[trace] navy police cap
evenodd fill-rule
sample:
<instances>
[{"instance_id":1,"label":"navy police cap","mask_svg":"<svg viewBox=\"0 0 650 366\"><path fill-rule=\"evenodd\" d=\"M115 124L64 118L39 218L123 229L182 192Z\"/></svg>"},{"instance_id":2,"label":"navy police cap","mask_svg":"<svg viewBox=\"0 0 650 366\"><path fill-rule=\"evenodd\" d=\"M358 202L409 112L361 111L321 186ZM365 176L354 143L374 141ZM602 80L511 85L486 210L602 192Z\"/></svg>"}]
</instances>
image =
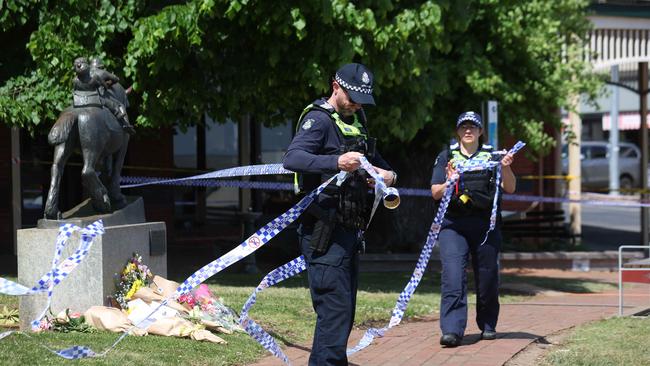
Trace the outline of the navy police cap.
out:
<instances>
[{"instance_id":1,"label":"navy police cap","mask_svg":"<svg viewBox=\"0 0 650 366\"><path fill-rule=\"evenodd\" d=\"M335 75L335 80L342 88L346 90L351 100L355 103L365 105L376 105L372 94L373 90L373 75L364 65L356 63L351 63L345 65L338 70Z\"/></svg>"},{"instance_id":2,"label":"navy police cap","mask_svg":"<svg viewBox=\"0 0 650 366\"><path fill-rule=\"evenodd\" d=\"M457 120L457 124L456 127L458 128L463 122L467 121L471 122L476 126L479 128L482 128L482 120L480 114L477 113L472 111L461 113Z\"/></svg>"}]
</instances>

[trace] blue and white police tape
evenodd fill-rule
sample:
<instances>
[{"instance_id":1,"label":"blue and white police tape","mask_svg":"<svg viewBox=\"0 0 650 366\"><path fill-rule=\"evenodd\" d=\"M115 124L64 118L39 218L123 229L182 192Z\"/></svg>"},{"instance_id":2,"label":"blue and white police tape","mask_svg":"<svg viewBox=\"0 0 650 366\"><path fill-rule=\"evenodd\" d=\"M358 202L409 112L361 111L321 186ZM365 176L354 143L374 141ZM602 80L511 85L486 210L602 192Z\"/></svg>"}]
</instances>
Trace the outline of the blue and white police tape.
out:
<instances>
[{"instance_id":1,"label":"blue and white police tape","mask_svg":"<svg viewBox=\"0 0 650 366\"><path fill-rule=\"evenodd\" d=\"M77 348L65 350L68 354L73 353L75 358L94 357L103 356L116 347L127 334L136 327L145 329L152 323L152 319L161 307L166 305L170 299L177 299L188 292L209 278L213 276L262 247L299 217L322 191L336 176L334 176L307 195L286 212L276 218L261 228L235 248L222 256L206 265L191 275L178 287L173 295L163 301L149 314L137 324L127 330L108 348L99 354L86 347L74 346ZM255 331L256 327L251 324L246 330L250 333ZM259 341L261 333L252 333L253 338ZM68 358L59 352L60 356Z\"/></svg>"},{"instance_id":2,"label":"blue and white police tape","mask_svg":"<svg viewBox=\"0 0 650 366\"><path fill-rule=\"evenodd\" d=\"M92 246L93 239L104 234L103 222L99 220L82 229L75 225L69 224L65 224L60 227L55 248L55 253L52 262L52 267L50 271L41 277L35 286L28 288L15 282L0 278L0 293L17 296L25 296L47 291L48 295L46 305L44 309L36 319L31 322L32 330L37 329L42 319L49 309L51 302L54 287L59 284L84 260ZM40 345L48 350L64 358L71 359L86 357L94 353L87 347L75 346L67 349L59 350L54 350L44 345ZM59 262L62 251L74 232L80 231L81 237L80 244L77 250L70 256L60 263ZM11 331L0 334L0 340L15 332Z\"/></svg>"},{"instance_id":3,"label":"blue and white police tape","mask_svg":"<svg viewBox=\"0 0 650 366\"><path fill-rule=\"evenodd\" d=\"M306 269L306 263L304 257L300 256L281 266L272 271L265 276L246 302L242 308L239 323L249 335L255 339L267 350L290 366L289 358L284 354L279 346L275 341L263 328L249 317L249 311L256 301L257 294L265 289L300 273Z\"/></svg>"},{"instance_id":4,"label":"blue and white police tape","mask_svg":"<svg viewBox=\"0 0 650 366\"><path fill-rule=\"evenodd\" d=\"M230 168L207 173L194 176L175 179L162 179L158 181L145 181L122 186L121 188L131 188L155 184L168 184L184 182L192 180L202 180L242 176L265 175L293 174L294 172L284 169L282 164L263 164L261 165L254 165Z\"/></svg>"},{"instance_id":5,"label":"blue and white police tape","mask_svg":"<svg viewBox=\"0 0 650 366\"><path fill-rule=\"evenodd\" d=\"M271 336L258 324L248 317L249 309L255 304L257 293L283 280L298 274L305 270L307 265L303 256L296 258L266 275L245 304L242 309L242 314L240 318L240 323L243 328L266 349L287 364L291 363ZM394 188L386 186L381 175L375 171L374 167L369 163L365 157L360 157L361 166L375 181L375 199L373 203L373 208L369 220L369 224L380 201L383 200L386 207L391 209L396 208L399 204L399 192ZM341 172L335 176L339 186L347 177L349 173Z\"/></svg>"},{"instance_id":6,"label":"blue and white police tape","mask_svg":"<svg viewBox=\"0 0 650 366\"><path fill-rule=\"evenodd\" d=\"M248 181L203 179L201 180L179 181L169 178L168 179L157 177L136 177L126 176L122 178L122 183L128 184L135 183L155 182L160 185L181 186L220 187L233 187L245 189L251 189L287 191L293 191L293 183L265 181ZM535 202L564 203L576 203L586 205L594 205L638 208L643 207L650 207L650 203L646 201L634 201L624 197L607 196L606 199L579 199L563 197L554 197L534 195L502 194L502 201ZM431 189L400 187L399 192L400 197L422 197L431 198Z\"/></svg>"},{"instance_id":7,"label":"blue and white police tape","mask_svg":"<svg viewBox=\"0 0 650 366\"><path fill-rule=\"evenodd\" d=\"M487 241L489 233L494 230L496 224L499 194L501 187L501 161L477 161L475 164L471 159L460 163L456 167L457 172L462 175L465 172L477 169L496 169L496 191L493 200L490 219L490 225L487 231L484 239L481 244L482 245ZM526 145L526 144L519 140L506 154L514 155Z\"/></svg>"},{"instance_id":8,"label":"blue and white police tape","mask_svg":"<svg viewBox=\"0 0 650 366\"><path fill-rule=\"evenodd\" d=\"M191 290L209 278L252 253L267 243L280 232L297 219L323 190L336 176L335 175L303 198L295 205L287 211L270 222L257 231L238 246L221 257L204 266L186 279L179 287L174 294L174 298L177 298Z\"/></svg>"},{"instance_id":9,"label":"blue and white police tape","mask_svg":"<svg viewBox=\"0 0 650 366\"><path fill-rule=\"evenodd\" d=\"M392 312L390 321L386 327L380 328L369 328L357 345L353 348L347 350L347 354L351 355L365 348L371 344L375 337L382 337L386 331L400 323L403 317L409 302L412 296L420 282L426 270L430 257L432 251L438 238L443 220L450 202L455 183L463 172L472 171L477 171L483 169L492 169L500 166L500 161L481 162L482 164L468 160L467 163L458 164L455 168L457 173L448 178L446 187L435 217L426 238L425 244L421 252L414 271L409 281L404 289L399 295L395 306ZM520 150L526 144L519 142L508 152L513 154ZM500 183L497 177L497 185Z\"/></svg>"},{"instance_id":10,"label":"blue and white police tape","mask_svg":"<svg viewBox=\"0 0 650 366\"><path fill-rule=\"evenodd\" d=\"M385 208L394 209L398 207L400 203L399 191L393 187L388 187L385 183L381 174L377 173L374 168L366 158L362 156L360 159L360 165L374 180L374 197L375 195L370 217L368 221L368 227L372 219L378 206L379 202L383 200Z\"/></svg>"}]
</instances>

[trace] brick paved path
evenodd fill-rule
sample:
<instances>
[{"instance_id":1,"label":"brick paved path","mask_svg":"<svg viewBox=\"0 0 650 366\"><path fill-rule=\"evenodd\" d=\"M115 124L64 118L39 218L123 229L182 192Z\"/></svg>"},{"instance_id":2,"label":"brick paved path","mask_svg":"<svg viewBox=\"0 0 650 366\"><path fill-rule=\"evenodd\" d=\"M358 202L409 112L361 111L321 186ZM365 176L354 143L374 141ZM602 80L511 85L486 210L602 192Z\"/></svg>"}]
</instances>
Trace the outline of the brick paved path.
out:
<instances>
[{"instance_id":1,"label":"brick paved path","mask_svg":"<svg viewBox=\"0 0 650 366\"><path fill-rule=\"evenodd\" d=\"M473 320L475 313L470 308L468 326L462 345L456 348L442 348L439 344L440 331L437 319L433 318L423 321L404 323L388 331L384 338L375 339L371 346L349 358L350 365L402 365L406 366L427 365L458 365L487 366L502 365L518 352L537 339L580 324L613 316L618 314L618 291L611 291L606 293L541 295L537 296L526 302L514 304L502 304L498 328L498 339L493 341L479 341L480 333ZM650 307L650 296L647 285L640 285L626 290L625 301L627 306L625 312L629 313ZM309 357L310 345L288 347L284 350L294 365L306 365ZM261 360L256 366L278 366L283 364L275 358L270 356ZM353 347L363 334L363 330L353 330L349 345Z\"/></svg>"}]
</instances>

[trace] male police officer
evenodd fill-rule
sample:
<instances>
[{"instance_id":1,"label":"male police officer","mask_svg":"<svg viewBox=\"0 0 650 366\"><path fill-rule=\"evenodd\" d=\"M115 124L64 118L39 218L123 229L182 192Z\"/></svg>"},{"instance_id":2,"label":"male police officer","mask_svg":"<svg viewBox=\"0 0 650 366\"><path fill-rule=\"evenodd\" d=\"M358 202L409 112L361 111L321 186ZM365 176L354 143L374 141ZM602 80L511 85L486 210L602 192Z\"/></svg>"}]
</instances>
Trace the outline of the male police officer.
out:
<instances>
[{"instance_id":1,"label":"male police officer","mask_svg":"<svg viewBox=\"0 0 650 366\"><path fill-rule=\"evenodd\" d=\"M297 132L284 157L284 168L300 173L296 182L304 193L311 191L327 179L341 170L352 173L340 187L333 182L322 192L304 215L299 230L300 248L308 264L308 277L314 310L318 314L309 365L347 365L346 347L354 319L356 302L358 267L358 253L362 240L361 231L366 228L373 198L368 192L373 183L364 172L358 170L361 156L366 156L389 187L396 183L396 174L374 149L373 139L369 139L362 105L375 105L373 95L373 75L364 65L353 63L344 66L337 71L332 84L332 93L329 98L316 100L303 111L298 124Z\"/></svg>"}]
</instances>

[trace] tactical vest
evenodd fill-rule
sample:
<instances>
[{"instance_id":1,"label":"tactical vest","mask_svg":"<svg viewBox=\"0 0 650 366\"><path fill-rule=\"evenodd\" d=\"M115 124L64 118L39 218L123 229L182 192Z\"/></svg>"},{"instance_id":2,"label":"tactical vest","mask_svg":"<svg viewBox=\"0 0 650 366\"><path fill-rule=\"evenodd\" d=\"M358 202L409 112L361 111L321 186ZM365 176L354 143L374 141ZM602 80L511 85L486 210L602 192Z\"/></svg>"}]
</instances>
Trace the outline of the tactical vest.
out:
<instances>
[{"instance_id":1,"label":"tactical vest","mask_svg":"<svg viewBox=\"0 0 650 366\"><path fill-rule=\"evenodd\" d=\"M365 229L371 212L373 197L368 192L369 188L366 180L368 176L366 172L361 169L351 173L340 187L336 186L335 182L331 183L320 195L318 202L330 200L327 208L336 207L336 219L337 223L347 228L356 229ZM362 111L354 114L354 122L350 124L345 123L333 107L326 103L318 104L314 103L309 105L303 110L297 125L297 130L302 126L304 117L309 111L319 110L328 114L335 125L337 134L342 143L338 150L340 154L352 151L359 152L369 158L374 154L374 143L369 143L368 133L365 124L365 116ZM304 192L306 187L311 190L332 175L302 174L296 173L294 179L294 187L297 193Z\"/></svg>"},{"instance_id":2,"label":"tactical vest","mask_svg":"<svg viewBox=\"0 0 650 366\"><path fill-rule=\"evenodd\" d=\"M466 172L461 175L455 186L449 206L448 211L452 216L489 215L491 211L494 197L496 193L496 173L494 169L469 172ZM489 145L482 145L478 151L469 159L462 154L460 150L460 145L457 143L450 146L448 152L448 160L455 166L459 163L470 159L476 161L489 161L493 160L492 155L493 148Z\"/></svg>"}]
</instances>

